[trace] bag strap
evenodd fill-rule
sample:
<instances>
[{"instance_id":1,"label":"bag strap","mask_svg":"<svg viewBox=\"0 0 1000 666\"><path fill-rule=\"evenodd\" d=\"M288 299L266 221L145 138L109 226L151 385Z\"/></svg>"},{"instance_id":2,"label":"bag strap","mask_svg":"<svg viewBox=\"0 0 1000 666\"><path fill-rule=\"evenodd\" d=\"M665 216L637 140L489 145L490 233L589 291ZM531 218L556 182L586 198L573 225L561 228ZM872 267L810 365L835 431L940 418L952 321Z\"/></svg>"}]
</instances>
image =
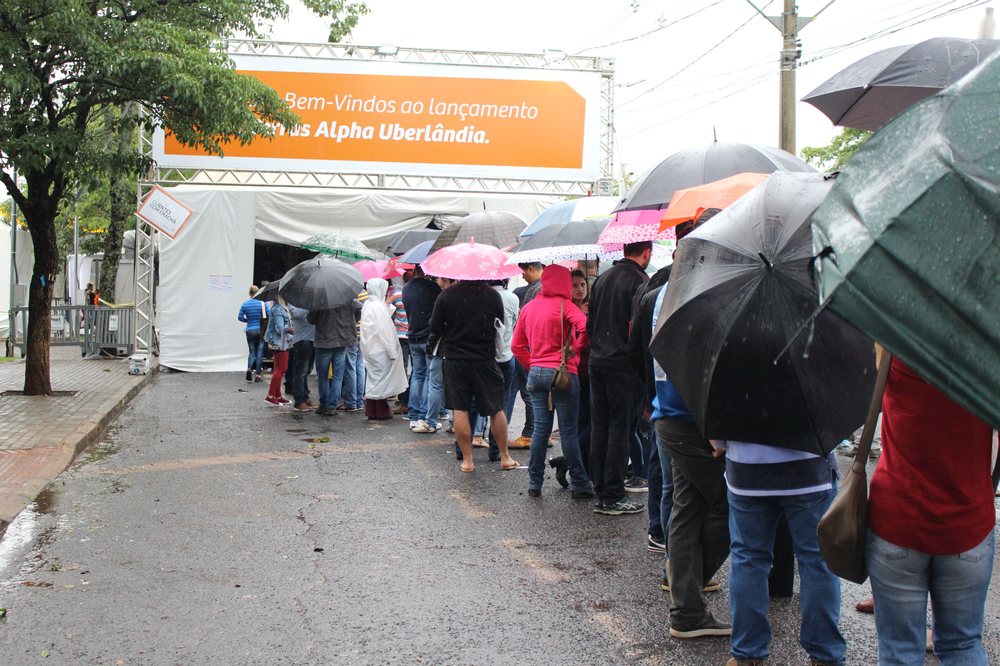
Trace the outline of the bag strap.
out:
<instances>
[{"instance_id":1,"label":"bag strap","mask_svg":"<svg viewBox=\"0 0 1000 666\"><path fill-rule=\"evenodd\" d=\"M261 302L261 310L262 308L261 317L262 319L266 319L267 317L266 307L266 303L262 301Z\"/></svg>"},{"instance_id":2,"label":"bag strap","mask_svg":"<svg viewBox=\"0 0 1000 666\"><path fill-rule=\"evenodd\" d=\"M563 300L560 305L560 322L561 344L560 350L561 352L561 361L564 366L567 360L566 357L565 338L564 321L564 309L565 300Z\"/></svg>"},{"instance_id":3,"label":"bag strap","mask_svg":"<svg viewBox=\"0 0 1000 666\"><path fill-rule=\"evenodd\" d=\"M852 468L855 472L864 473L868 459L876 425L881 411L884 392L893 355L885 349L882 354L876 384L867 418Z\"/></svg>"}]
</instances>

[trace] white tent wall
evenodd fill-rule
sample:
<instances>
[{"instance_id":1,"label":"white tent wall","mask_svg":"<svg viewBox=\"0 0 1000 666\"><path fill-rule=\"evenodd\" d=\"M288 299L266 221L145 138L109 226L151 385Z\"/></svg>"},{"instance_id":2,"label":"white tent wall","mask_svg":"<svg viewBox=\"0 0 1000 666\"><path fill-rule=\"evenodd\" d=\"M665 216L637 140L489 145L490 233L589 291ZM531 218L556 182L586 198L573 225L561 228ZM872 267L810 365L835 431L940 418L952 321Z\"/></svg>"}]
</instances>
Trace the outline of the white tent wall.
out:
<instances>
[{"instance_id":1,"label":"white tent wall","mask_svg":"<svg viewBox=\"0 0 1000 666\"><path fill-rule=\"evenodd\" d=\"M446 221L453 221L472 213L484 210L515 212L530 221L558 200L550 197L524 197L503 195L389 191L262 191L257 195L257 210L256 239L296 245L312 235L328 232L343 233L374 246L402 231L425 228L435 215Z\"/></svg>"},{"instance_id":2,"label":"white tent wall","mask_svg":"<svg viewBox=\"0 0 1000 666\"><path fill-rule=\"evenodd\" d=\"M158 291L160 364L174 369L195 372L246 370L247 350L244 325L236 319L240 306L248 297L248 290L252 283L254 254L254 192L222 190L189 191L175 190L170 193L195 211L175 240L159 233L160 253L160 287ZM210 276L229 276L232 286L230 291L210 289Z\"/></svg>"},{"instance_id":3,"label":"white tent wall","mask_svg":"<svg viewBox=\"0 0 1000 666\"><path fill-rule=\"evenodd\" d=\"M310 190L278 190L232 187L209 189L184 186L169 189L171 194L196 211L174 240L159 233L160 251L159 322L160 364L178 370L200 372L245 370L247 351L243 325L236 318L240 306L247 298L253 276L255 239L296 246L312 235L328 232L345 233L373 247L401 231L426 227L434 215L447 222L483 210L515 212L529 221L559 200L553 197L396 191ZM209 291L210 275L233 275L233 291Z\"/></svg>"}]
</instances>

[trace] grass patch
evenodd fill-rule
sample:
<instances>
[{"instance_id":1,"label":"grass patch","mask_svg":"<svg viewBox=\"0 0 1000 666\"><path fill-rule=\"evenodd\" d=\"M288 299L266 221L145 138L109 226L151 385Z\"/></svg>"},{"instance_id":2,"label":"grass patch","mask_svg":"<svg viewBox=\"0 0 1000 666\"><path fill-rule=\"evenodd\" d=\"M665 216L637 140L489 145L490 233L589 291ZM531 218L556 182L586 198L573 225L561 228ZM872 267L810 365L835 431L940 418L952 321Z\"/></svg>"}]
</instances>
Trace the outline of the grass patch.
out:
<instances>
[{"instance_id":1,"label":"grass patch","mask_svg":"<svg viewBox=\"0 0 1000 666\"><path fill-rule=\"evenodd\" d=\"M0 363L10 362L15 360L15 357L11 356L0 356Z\"/></svg>"}]
</instances>

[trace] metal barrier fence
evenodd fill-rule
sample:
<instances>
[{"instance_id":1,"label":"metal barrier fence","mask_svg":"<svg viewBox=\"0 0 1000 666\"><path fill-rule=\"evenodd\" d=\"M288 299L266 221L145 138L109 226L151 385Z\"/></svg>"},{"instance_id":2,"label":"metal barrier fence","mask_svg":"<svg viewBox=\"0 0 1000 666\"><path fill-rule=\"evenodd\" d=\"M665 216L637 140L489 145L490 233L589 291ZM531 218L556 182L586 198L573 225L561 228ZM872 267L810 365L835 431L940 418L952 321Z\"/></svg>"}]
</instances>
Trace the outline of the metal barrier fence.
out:
<instances>
[{"instance_id":1,"label":"metal barrier fence","mask_svg":"<svg viewBox=\"0 0 1000 666\"><path fill-rule=\"evenodd\" d=\"M50 346L81 346L83 356L99 355L103 352L118 356L132 356L134 344L134 306L111 307L107 306L82 306L52 305L51 310L51 324ZM12 308L15 326L12 336L23 357L26 353L26 336L28 317L28 307Z\"/></svg>"}]
</instances>

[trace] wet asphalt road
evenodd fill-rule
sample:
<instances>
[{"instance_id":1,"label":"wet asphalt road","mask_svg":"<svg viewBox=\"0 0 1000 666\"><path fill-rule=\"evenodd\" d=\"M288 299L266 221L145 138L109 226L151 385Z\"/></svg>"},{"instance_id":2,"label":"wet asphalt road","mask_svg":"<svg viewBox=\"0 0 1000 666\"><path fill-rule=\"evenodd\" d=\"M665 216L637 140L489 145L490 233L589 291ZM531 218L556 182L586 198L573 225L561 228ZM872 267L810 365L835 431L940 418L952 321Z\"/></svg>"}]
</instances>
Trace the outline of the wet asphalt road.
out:
<instances>
[{"instance_id":1,"label":"wet asphalt road","mask_svg":"<svg viewBox=\"0 0 1000 666\"><path fill-rule=\"evenodd\" d=\"M98 446L20 516L0 542L0 604L8 613L0 623L0 665L474 664L724 664L728 656L728 639L675 640L667 635L668 594L659 590L661 558L645 550L646 515L611 517L594 515L590 502L576 502L550 478L539 500L527 497L527 470L503 472L475 448L476 473L460 474L448 438L412 435L401 418L373 426L357 413L326 418L265 407L266 384L247 385L233 374L163 374L135 401ZM844 584L842 624L851 665L875 663L874 619L852 610L869 588ZM798 596L772 604L772 664L809 664L798 643ZM986 615L991 664L1000 664L1000 583L995 576ZM722 570L723 591L710 596L714 613L727 618L727 569ZM514 454L526 463L526 450Z\"/></svg>"}]
</instances>

